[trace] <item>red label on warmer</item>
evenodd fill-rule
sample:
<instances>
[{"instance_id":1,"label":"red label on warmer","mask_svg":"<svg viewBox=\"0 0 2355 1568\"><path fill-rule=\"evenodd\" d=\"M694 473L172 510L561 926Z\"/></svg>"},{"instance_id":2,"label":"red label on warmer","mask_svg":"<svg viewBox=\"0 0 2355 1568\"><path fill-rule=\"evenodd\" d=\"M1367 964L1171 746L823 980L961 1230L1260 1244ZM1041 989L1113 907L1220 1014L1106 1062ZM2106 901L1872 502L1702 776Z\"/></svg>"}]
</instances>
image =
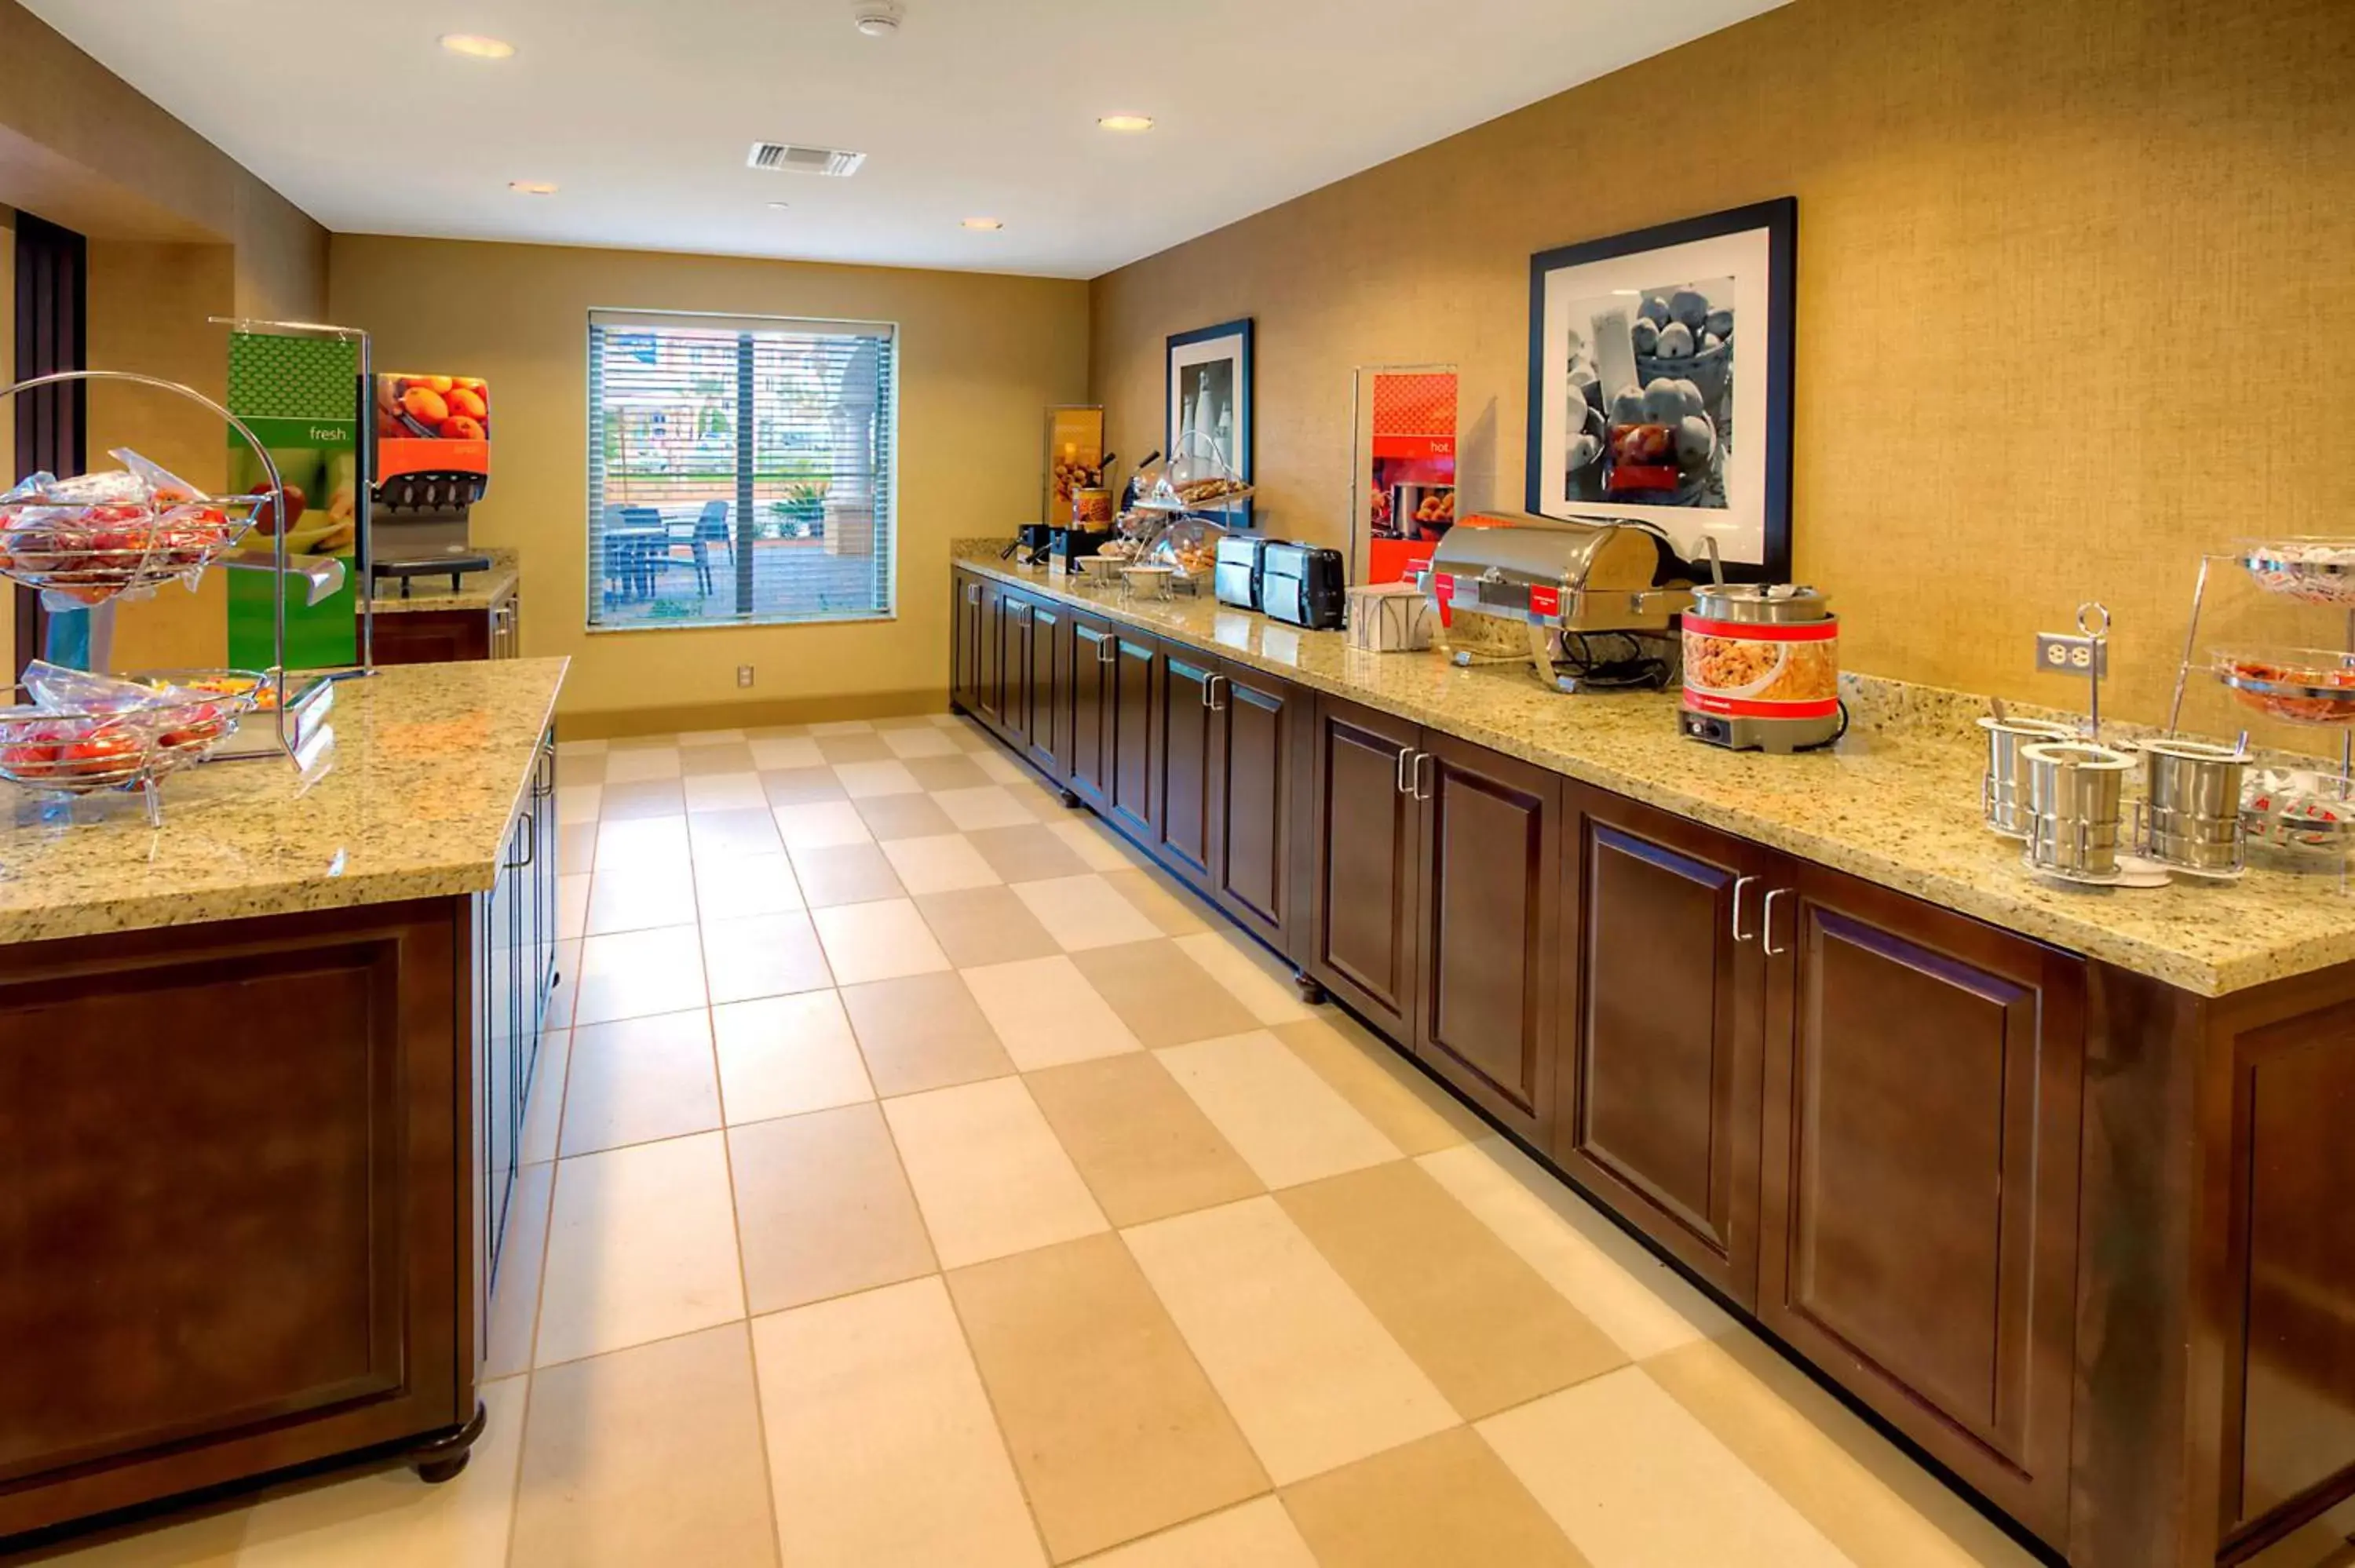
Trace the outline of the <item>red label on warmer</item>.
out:
<instances>
[{"instance_id":1,"label":"red label on warmer","mask_svg":"<svg viewBox=\"0 0 2355 1568\"><path fill-rule=\"evenodd\" d=\"M1686 631L1707 636L1750 641L1813 641L1835 640L1838 633L1838 622L1832 619L1814 622L1785 624L1719 621L1685 614L1680 623Z\"/></svg>"},{"instance_id":2,"label":"red label on warmer","mask_svg":"<svg viewBox=\"0 0 2355 1568\"><path fill-rule=\"evenodd\" d=\"M1828 718L1836 715L1838 707L1837 697L1812 701L1783 701L1725 697L1687 686L1683 694L1683 705L1691 711L1723 715L1771 718Z\"/></svg>"},{"instance_id":3,"label":"red label on warmer","mask_svg":"<svg viewBox=\"0 0 2355 1568\"><path fill-rule=\"evenodd\" d=\"M1441 606L1444 607L1452 603L1455 594L1455 578L1448 574L1433 574L1432 580L1433 597Z\"/></svg>"},{"instance_id":4,"label":"red label on warmer","mask_svg":"<svg viewBox=\"0 0 2355 1568\"><path fill-rule=\"evenodd\" d=\"M1529 611L1534 616L1557 617L1561 614L1561 596L1558 588L1533 586L1529 590Z\"/></svg>"}]
</instances>

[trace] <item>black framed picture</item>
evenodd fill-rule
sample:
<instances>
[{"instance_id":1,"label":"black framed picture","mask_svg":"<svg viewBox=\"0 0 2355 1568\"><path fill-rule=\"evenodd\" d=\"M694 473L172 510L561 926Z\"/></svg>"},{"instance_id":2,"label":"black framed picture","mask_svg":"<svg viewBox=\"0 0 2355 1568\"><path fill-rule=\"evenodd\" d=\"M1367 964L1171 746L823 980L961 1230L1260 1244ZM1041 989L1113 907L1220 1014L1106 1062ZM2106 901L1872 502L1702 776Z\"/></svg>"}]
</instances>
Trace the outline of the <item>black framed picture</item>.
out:
<instances>
[{"instance_id":1,"label":"black framed picture","mask_svg":"<svg viewBox=\"0 0 2355 1568\"><path fill-rule=\"evenodd\" d=\"M1731 579L1781 581L1790 577L1791 413L1796 201L1787 197L1542 252L1532 258L1527 510L1560 520L1635 519L1660 529L1686 562L1704 563L1712 541Z\"/></svg>"},{"instance_id":2,"label":"black framed picture","mask_svg":"<svg viewBox=\"0 0 2355 1568\"><path fill-rule=\"evenodd\" d=\"M1246 318L1170 336L1167 341L1165 451L1173 463L1183 458L1198 461L1211 455L1248 484L1253 477L1253 320ZM1244 528L1251 526L1251 506L1246 499L1234 520Z\"/></svg>"}]
</instances>

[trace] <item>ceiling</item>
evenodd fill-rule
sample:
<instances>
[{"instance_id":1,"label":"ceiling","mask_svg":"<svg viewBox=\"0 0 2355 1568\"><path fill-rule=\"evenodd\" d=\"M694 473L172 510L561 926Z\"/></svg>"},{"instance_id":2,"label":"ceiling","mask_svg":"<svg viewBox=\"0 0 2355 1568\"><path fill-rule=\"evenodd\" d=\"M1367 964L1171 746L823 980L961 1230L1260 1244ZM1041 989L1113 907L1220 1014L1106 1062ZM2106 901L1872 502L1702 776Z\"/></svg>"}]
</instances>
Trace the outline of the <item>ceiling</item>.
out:
<instances>
[{"instance_id":1,"label":"ceiling","mask_svg":"<svg viewBox=\"0 0 2355 1568\"><path fill-rule=\"evenodd\" d=\"M887 40L859 36L848 0L27 0L29 9L335 230L559 243L1091 277L1782 3L1774 0L1196 0L1167 5L1114 0L1084 12L1039 0L906 0L903 27ZM868 163L847 181L747 169L749 144L765 139L862 150ZM517 47L504 62L459 58L436 46L452 32L490 35ZM1099 129L1096 118L1119 111L1155 116L1155 130L1124 136ZM555 183L553 196L515 195L514 180ZM963 228L975 216L1003 220L996 233Z\"/></svg>"}]
</instances>

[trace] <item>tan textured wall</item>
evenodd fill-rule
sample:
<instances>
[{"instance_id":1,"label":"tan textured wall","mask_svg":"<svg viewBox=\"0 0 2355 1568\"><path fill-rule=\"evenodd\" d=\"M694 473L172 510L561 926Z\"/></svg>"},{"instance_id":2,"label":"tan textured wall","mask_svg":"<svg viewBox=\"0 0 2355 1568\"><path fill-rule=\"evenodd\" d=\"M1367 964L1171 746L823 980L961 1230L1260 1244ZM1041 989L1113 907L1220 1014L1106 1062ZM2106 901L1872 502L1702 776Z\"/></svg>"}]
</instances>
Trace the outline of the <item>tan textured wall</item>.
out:
<instances>
[{"instance_id":1,"label":"tan textured wall","mask_svg":"<svg viewBox=\"0 0 2355 1568\"><path fill-rule=\"evenodd\" d=\"M2031 630L2067 624L2081 599L2105 599L2116 615L2117 695L2140 717L2163 709L2199 554L2252 532L2352 532L2341 364L2355 332L2354 6L2339 0L2224 6L2183 0L1802 0L1095 281L1092 290L1092 381L1124 452L1159 444L1165 335L1239 315L1258 318L1258 479L1275 530L1338 544L1347 536L1350 371L1360 364L1453 361L1464 367L1467 504L1520 505L1529 256L1540 249L1789 193L1801 204L1795 469L1796 571L1833 594L1851 667L1953 686L2058 701L2061 688L2027 672Z\"/></svg>"},{"instance_id":2,"label":"tan textured wall","mask_svg":"<svg viewBox=\"0 0 2355 1568\"><path fill-rule=\"evenodd\" d=\"M1037 512L1043 408L1081 398L1087 381L1087 285L1071 281L588 249L336 235L331 247L331 309L336 319L371 331L378 366L442 369L487 378L495 409L491 493L473 514L475 541L521 551L526 652L573 657L564 711L602 728L658 727L679 709L776 713L821 700L868 699L908 705L944 705L949 657L947 553L952 537L998 530ZM890 623L586 633L586 323L591 307L688 310L895 321L900 327L899 619ZM739 691L735 668L754 663L757 685Z\"/></svg>"}]
</instances>

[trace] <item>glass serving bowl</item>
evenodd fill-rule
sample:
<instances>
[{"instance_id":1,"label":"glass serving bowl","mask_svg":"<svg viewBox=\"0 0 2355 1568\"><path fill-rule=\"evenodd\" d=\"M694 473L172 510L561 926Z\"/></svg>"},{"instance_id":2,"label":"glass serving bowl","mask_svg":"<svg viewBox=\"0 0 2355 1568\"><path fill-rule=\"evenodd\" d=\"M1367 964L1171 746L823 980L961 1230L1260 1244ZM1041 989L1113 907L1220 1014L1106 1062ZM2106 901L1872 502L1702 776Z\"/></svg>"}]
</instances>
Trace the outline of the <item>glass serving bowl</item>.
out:
<instances>
[{"instance_id":1,"label":"glass serving bowl","mask_svg":"<svg viewBox=\"0 0 2355 1568\"><path fill-rule=\"evenodd\" d=\"M2355 723L2355 652L2300 648L2253 647L2216 650L2211 656L2211 672L2244 705L2275 718L2293 723L2343 726Z\"/></svg>"},{"instance_id":2,"label":"glass serving bowl","mask_svg":"<svg viewBox=\"0 0 2355 1568\"><path fill-rule=\"evenodd\" d=\"M2265 590L2307 603L2355 609L2355 538L2296 535L2274 539L2245 541L2242 546L2241 562L2255 583Z\"/></svg>"}]
</instances>

